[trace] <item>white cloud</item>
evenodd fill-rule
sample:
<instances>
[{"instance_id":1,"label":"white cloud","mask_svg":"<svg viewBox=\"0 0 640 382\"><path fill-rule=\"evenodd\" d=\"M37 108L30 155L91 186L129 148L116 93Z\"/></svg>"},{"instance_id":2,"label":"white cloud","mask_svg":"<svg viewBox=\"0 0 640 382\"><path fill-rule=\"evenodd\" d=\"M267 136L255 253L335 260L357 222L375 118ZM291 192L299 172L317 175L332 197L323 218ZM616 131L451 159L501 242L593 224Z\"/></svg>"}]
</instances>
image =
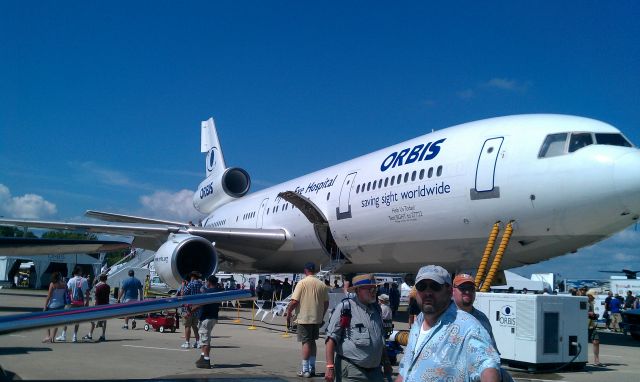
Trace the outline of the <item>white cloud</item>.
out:
<instances>
[{"instance_id":1,"label":"white cloud","mask_svg":"<svg viewBox=\"0 0 640 382\"><path fill-rule=\"evenodd\" d=\"M613 259L617 261L628 262L637 261L639 260L637 256L632 255L623 253L618 253L613 256Z\"/></svg>"},{"instance_id":2,"label":"white cloud","mask_svg":"<svg viewBox=\"0 0 640 382\"><path fill-rule=\"evenodd\" d=\"M195 222L200 218L200 214L193 206L193 191L184 189L174 193L166 191L157 191L150 195L141 196L140 201L143 206L143 214L153 217L170 220L176 220L184 222L191 220Z\"/></svg>"},{"instance_id":3,"label":"white cloud","mask_svg":"<svg viewBox=\"0 0 640 382\"><path fill-rule=\"evenodd\" d=\"M76 167L84 171L93 179L103 184L128 188L142 190L152 190L155 188L148 184L133 180L123 172L107 168L91 161L81 163L73 162L70 163L71 166Z\"/></svg>"},{"instance_id":4,"label":"white cloud","mask_svg":"<svg viewBox=\"0 0 640 382\"><path fill-rule=\"evenodd\" d=\"M515 91L524 92L529 88L530 84L528 83L523 83L519 81L511 79L503 78L493 78L481 85L484 87L492 88L509 91Z\"/></svg>"},{"instance_id":5,"label":"white cloud","mask_svg":"<svg viewBox=\"0 0 640 382\"><path fill-rule=\"evenodd\" d=\"M474 92L472 89L467 89L457 92L457 96L462 99L468 99L473 98L475 93Z\"/></svg>"},{"instance_id":6,"label":"white cloud","mask_svg":"<svg viewBox=\"0 0 640 382\"><path fill-rule=\"evenodd\" d=\"M42 196L34 194L26 194L22 196L12 196L9 188L2 184L0 184L0 214L10 217L19 218L40 218L53 215L57 213L56 205L50 202L45 200Z\"/></svg>"}]
</instances>

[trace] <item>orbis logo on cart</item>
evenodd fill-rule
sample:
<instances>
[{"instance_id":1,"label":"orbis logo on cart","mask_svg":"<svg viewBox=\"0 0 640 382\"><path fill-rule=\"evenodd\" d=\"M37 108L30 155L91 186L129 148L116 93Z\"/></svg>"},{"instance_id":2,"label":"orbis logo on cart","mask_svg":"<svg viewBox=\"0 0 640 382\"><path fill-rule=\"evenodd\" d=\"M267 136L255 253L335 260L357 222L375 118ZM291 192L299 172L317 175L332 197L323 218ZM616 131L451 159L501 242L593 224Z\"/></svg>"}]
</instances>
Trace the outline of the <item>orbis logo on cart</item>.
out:
<instances>
[{"instance_id":1,"label":"orbis logo on cart","mask_svg":"<svg viewBox=\"0 0 640 382\"><path fill-rule=\"evenodd\" d=\"M497 317L497 321L503 326L516 326L516 313L515 308L510 305L505 305L500 308Z\"/></svg>"}]
</instances>

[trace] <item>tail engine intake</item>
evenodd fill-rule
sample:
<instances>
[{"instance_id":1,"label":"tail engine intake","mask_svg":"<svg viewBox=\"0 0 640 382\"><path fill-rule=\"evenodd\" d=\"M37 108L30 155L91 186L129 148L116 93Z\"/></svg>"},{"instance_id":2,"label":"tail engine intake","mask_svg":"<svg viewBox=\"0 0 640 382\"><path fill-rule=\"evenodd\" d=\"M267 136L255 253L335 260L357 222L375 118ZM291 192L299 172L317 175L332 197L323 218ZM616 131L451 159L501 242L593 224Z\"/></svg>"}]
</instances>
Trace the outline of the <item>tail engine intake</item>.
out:
<instances>
[{"instance_id":1,"label":"tail engine intake","mask_svg":"<svg viewBox=\"0 0 640 382\"><path fill-rule=\"evenodd\" d=\"M244 169L238 168L228 168L219 176L212 174L200 184L193 198L194 206L200 213L208 214L220 206L243 196L249 192L251 182L249 174Z\"/></svg>"}]
</instances>

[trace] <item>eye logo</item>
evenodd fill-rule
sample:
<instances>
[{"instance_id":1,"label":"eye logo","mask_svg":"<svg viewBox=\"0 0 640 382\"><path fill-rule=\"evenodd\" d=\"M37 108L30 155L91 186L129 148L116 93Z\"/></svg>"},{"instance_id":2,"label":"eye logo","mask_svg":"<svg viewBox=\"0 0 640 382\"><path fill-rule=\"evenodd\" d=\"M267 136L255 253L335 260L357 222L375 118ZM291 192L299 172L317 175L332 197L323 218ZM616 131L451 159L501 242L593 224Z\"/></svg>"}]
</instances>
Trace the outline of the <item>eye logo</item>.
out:
<instances>
[{"instance_id":1,"label":"eye logo","mask_svg":"<svg viewBox=\"0 0 640 382\"><path fill-rule=\"evenodd\" d=\"M496 312L497 314L496 320L503 326L510 326L512 327L516 325L516 314L515 309L509 305L505 305L500 308L499 312Z\"/></svg>"},{"instance_id":2,"label":"eye logo","mask_svg":"<svg viewBox=\"0 0 640 382\"><path fill-rule=\"evenodd\" d=\"M208 153L207 158L207 170L210 172L214 170L216 163L217 157L216 153L217 149L216 148L212 148Z\"/></svg>"},{"instance_id":3,"label":"eye logo","mask_svg":"<svg viewBox=\"0 0 640 382\"><path fill-rule=\"evenodd\" d=\"M505 316L512 316L513 314L513 309L511 306L507 305L502 307L502 314Z\"/></svg>"}]
</instances>

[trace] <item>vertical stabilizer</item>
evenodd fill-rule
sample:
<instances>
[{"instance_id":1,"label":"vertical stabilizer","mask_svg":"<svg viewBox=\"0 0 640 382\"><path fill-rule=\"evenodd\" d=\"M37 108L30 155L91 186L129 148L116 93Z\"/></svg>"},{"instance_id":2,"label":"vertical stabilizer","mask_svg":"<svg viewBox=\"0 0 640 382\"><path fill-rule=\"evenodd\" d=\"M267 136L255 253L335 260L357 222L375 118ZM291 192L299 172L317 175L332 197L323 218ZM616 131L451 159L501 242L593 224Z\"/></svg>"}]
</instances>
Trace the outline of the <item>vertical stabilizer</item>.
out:
<instances>
[{"instance_id":1,"label":"vertical stabilizer","mask_svg":"<svg viewBox=\"0 0 640 382\"><path fill-rule=\"evenodd\" d=\"M201 152L207 152L206 163L206 176L208 177L212 174L216 174L220 175L226 168L222 151L213 119L209 118L208 120L201 122Z\"/></svg>"}]
</instances>

